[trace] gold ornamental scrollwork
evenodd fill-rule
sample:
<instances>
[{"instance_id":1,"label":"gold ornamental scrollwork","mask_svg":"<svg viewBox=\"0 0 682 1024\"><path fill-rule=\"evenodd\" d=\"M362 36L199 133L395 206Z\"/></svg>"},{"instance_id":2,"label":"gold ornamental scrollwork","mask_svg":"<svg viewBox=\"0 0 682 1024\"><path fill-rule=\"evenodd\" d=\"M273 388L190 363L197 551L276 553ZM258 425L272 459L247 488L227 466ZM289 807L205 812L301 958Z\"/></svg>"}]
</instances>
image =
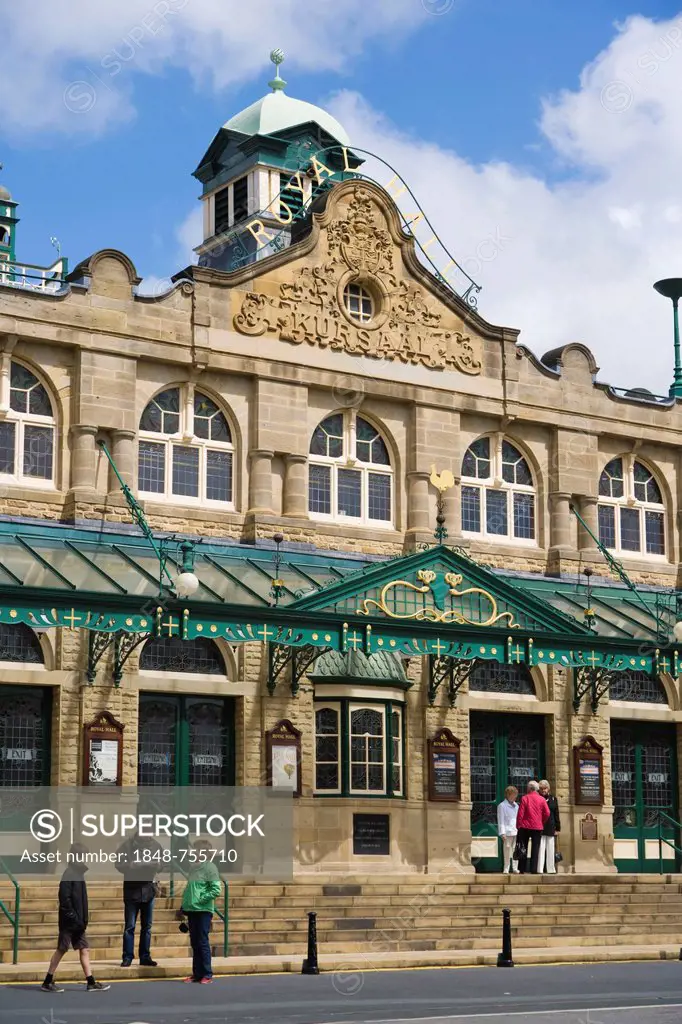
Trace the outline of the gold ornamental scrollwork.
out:
<instances>
[{"instance_id":1,"label":"gold ornamental scrollwork","mask_svg":"<svg viewBox=\"0 0 682 1024\"><path fill-rule=\"evenodd\" d=\"M520 628L520 624L515 622L512 611L499 612L497 600L491 593L482 588L470 587L463 590L456 589L463 583L463 576L458 573L449 572L444 575L441 583L437 573L432 570L420 570L415 574L420 585L401 579L396 579L384 585L377 600L373 598L364 598L356 611L357 615L371 615L374 608L393 619L488 627L504 622L506 628ZM401 587L412 593L424 595L429 594L434 598L434 605L420 608L408 613L395 612L389 607L388 598L396 589ZM455 608L444 608L444 599L463 598L468 595L479 595L490 603L489 616L484 620L471 619L460 610Z\"/></svg>"}]
</instances>

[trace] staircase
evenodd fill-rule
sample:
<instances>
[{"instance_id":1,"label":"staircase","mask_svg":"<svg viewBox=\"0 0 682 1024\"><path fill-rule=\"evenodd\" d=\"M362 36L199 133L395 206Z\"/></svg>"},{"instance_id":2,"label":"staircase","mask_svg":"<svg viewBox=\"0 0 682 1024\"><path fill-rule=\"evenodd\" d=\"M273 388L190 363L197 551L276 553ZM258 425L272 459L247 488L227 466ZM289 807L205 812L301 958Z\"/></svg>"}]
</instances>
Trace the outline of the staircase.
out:
<instances>
[{"instance_id":1,"label":"staircase","mask_svg":"<svg viewBox=\"0 0 682 1024\"><path fill-rule=\"evenodd\" d=\"M679 943L682 930L682 876L630 875L586 876L561 875L513 877L494 875L461 876L439 881L436 876L396 877L377 881L375 877L361 876L339 881L338 876L285 883L234 883L230 885L229 914L229 954L233 956L305 956L308 911L316 910L319 954L363 953L364 957L394 951L492 950L500 946L503 907L511 908L514 948L639 945L658 946ZM19 961L23 963L49 960L57 939L56 883L23 883L21 894ZM120 961L123 909L120 885L89 884L90 924L88 931L94 960ZM187 936L179 932L175 914L181 900L181 887L173 900L160 897L155 904L152 955L158 960L189 956ZM12 964L12 930L4 917L0 918L0 962ZM213 927L213 952L222 957L222 923L216 916ZM14 891L0 883L0 897L11 909Z\"/></svg>"}]
</instances>

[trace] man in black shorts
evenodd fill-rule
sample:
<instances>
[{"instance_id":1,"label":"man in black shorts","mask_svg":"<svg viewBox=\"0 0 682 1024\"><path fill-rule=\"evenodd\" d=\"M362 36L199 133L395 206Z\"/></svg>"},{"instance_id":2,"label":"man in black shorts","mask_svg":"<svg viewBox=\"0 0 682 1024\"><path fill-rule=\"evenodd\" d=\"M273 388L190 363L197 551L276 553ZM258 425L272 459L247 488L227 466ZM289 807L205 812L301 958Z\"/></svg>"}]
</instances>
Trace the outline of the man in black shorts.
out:
<instances>
[{"instance_id":1,"label":"man in black shorts","mask_svg":"<svg viewBox=\"0 0 682 1024\"><path fill-rule=\"evenodd\" d=\"M88 941L86 931L88 923L88 904L87 889L84 876L88 868L84 858L88 851L84 845L76 843L71 846L69 853L76 859L68 864L59 886L59 934L57 948L52 958L44 981L41 987L43 991L54 993L65 991L54 984L54 974L65 953L71 948L78 951L82 968L87 982L87 992L107 990L110 986L97 982L91 972Z\"/></svg>"}]
</instances>

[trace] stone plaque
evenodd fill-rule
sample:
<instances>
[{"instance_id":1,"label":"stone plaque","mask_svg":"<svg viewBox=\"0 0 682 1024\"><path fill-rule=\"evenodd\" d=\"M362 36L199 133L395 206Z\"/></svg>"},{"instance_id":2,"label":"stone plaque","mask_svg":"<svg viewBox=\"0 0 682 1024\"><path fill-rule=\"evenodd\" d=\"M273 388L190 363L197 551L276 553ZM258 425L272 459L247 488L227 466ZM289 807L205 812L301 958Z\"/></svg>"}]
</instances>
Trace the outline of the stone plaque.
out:
<instances>
[{"instance_id":1,"label":"stone plaque","mask_svg":"<svg viewBox=\"0 0 682 1024\"><path fill-rule=\"evenodd\" d=\"M575 803L579 805L604 805L603 760L603 749L591 736L587 736L581 743L574 748L574 771Z\"/></svg>"},{"instance_id":2,"label":"stone plaque","mask_svg":"<svg viewBox=\"0 0 682 1024\"><path fill-rule=\"evenodd\" d=\"M429 801L460 801L461 784L460 741L456 739L450 730L446 728L440 728L428 742L429 754Z\"/></svg>"},{"instance_id":3,"label":"stone plaque","mask_svg":"<svg viewBox=\"0 0 682 1024\"><path fill-rule=\"evenodd\" d=\"M291 791L294 796L301 796L301 733L292 724L289 720L281 720L266 734L267 784L274 788Z\"/></svg>"},{"instance_id":4,"label":"stone plaque","mask_svg":"<svg viewBox=\"0 0 682 1024\"><path fill-rule=\"evenodd\" d=\"M390 854L390 816L386 814L353 814L353 855L381 855L385 856Z\"/></svg>"},{"instance_id":5,"label":"stone plaque","mask_svg":"<svg viewBox=\"0 0 682 1024\"><path fill-rule=\"evenodd\" d=\"M598 838L598 825L597 820L592 814L588 813L582 818L580 823L581 831L581 839L584 841L596 841Z\"/></svg>"},{"instance_id":6,"label":"stone plaque","mask_svg":"<svg viewBox=\"0 0 682 1024\"><path fill-rule=\"evenodd\" d=\"M124 726L115 720L111 714L105 711L101 713L90 723L84 726L84 748L83 785L108 786L121 786L122 780L123 735Z\"/></svg>"}]
</instances>

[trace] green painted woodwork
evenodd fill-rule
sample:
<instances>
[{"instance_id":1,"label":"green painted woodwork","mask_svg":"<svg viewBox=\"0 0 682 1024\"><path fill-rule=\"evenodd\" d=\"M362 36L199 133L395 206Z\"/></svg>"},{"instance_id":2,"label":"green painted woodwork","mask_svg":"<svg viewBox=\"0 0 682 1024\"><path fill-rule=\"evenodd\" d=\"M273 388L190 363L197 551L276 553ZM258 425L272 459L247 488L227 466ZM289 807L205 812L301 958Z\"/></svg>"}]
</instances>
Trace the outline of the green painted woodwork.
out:
<instances>
[{"instance_id":1,"label":"green painted woodwork","mask_svg":"<svg viewBox=\"0 0 682 1024\"><path fill-rule=\"evenodd\" d=\"M17 203L12 200L8 192L0 186L0 261L13 263L16 259L16 229L19 219L16 214Z\"/></svg>"},{"instance_id":2,"label":"green painted woodwork","mask_svg":"<svg viewBox=\"0 0 682 1024\"><path fill-rule=\"evenodd\" d=\"M630 873L659 873L660 866L658 841L660 812L676 820L678 816L678 782L675 726L661 723L647 723L628 721L611 721L611 770L614 812L614 835L616 839L628 840L636 849L636 856L615 859L618 871ZM670 857L671 847L664 845L664 870L680 871L681 859L676 852L674 858ZM680 834L673 824L663 819L662 835L680 847ZM650 856L645 856L648 842Z\"/></svg>"},{"instance_id":3,"label":"green painted woodwork","mask_svg":"<svg viewBox=\"0 0 682 1024\"><path fill-rule=\"evenodd\" d=\"M219 638L235 643L259 641L299 648L325 648L333 651L465 659L481 658L509 664L551 664L595 670L678 673L679 645L655 643L659 621L675 622L677 593L659 588L642 588L640 603L626 587L606 583L592 587L591 604L598 614L594 630L584 625L584 595L574 578L566 581L489 569L442 544L398 559L372 559L283 545L277 567L274 545L238 545L205 538L195 545L195 571L202 585L190 601L180 601L165 584L159 593L159 559L146 538L131 530L0 522L0 622L42 627L83 628L100 633ZM271 588L276 577L283 583L276 603Z\"/></svg>"},{"instance_id":4,"label":"green painted woodwork","mask_svg":"<svg viewBox=\"0 0 682 1024\"><path fill-rule=\"evenodd\" d=\"M138 734L138 785L143 786L233 786L235 777L234 699L192 695L182 696L142 693L140 697L140 718ZM205 765L193 763L193 758L208 759ZM214 770L210 762L220 759ZM207 720L202 728L201 715Z\"/></svg>"}]
</instances>

